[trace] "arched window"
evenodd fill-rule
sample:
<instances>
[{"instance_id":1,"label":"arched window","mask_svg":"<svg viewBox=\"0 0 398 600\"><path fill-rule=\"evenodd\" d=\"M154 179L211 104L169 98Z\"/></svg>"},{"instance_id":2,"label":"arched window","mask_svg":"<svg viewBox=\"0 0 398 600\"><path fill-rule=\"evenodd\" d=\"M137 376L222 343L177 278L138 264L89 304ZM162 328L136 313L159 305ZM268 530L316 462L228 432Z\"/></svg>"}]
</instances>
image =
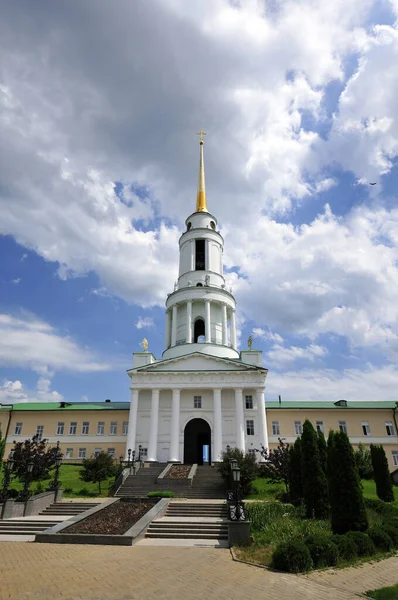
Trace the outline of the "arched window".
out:
<instances>
[{"instance_id":1,"label":"arched window","mask_svg":"<svg viewBox=\"0 0 398 600\"><path fill-rule=\"evenodd\" d=\"M205 324L203 319L200 318L195 321L194 326L194 343L202 342L206 341L204 340L205 332ZM203 338L204 339L199 339L199 338Z\"/></svg>"},{"instance_id":2,"label":"arched window","mask_svg":"<svg viewBox=\"0 0 398 600\"><path fill-rule=\"evenodd\" d=\"M188 222L187 227L187 231L189 231L191 229L192 225L192 223L190 222Z\"/></svg>"},{"instance_id":3,"label":"arched window","mask_svg":"<svg viewBox=\"0 0 398 600\"><path fill-rule=\"evenodd\" d=\"M203 287L203 284L202 283L198 283L197 282L196 287Z\"/></svg>"}]
</instances>

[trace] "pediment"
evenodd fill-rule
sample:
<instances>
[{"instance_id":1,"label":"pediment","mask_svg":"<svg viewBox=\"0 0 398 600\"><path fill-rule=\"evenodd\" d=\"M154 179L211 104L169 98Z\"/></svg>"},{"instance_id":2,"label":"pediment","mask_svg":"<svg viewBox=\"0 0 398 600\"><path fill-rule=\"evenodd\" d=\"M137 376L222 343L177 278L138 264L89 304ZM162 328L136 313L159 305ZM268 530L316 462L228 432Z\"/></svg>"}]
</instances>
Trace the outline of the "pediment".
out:
<instances>
[{"instance_id":1,"label":"pediment","mask_svg":"<svg viewBox=\"0 0 398 600\"><path fill-rule=\"evenodd\" d=\"M158 361L149 365L137 368L137 372L180 372L221 371L228 371L241 372L250 371L252 372L265 371L264 369L238 361L231 359L211 356L200 353L193 353L186 356L163 360Z\"/></svg>"}]
</instances>

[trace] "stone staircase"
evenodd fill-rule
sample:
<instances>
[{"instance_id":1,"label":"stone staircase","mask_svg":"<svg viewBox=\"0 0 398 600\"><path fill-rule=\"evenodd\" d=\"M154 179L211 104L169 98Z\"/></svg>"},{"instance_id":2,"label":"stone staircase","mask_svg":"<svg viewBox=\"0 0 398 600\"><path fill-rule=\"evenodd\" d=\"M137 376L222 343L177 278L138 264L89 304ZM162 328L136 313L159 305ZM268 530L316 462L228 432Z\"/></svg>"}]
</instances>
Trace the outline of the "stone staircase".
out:
<instances>
[{"instance_id":1,"label":"stone staircase","mask_svg":"<svg viewBox=\"0 0 398 600\"><path fill-rule=\"evenodd\" d=\"M49 506L41 512L40 511L39 515L44 516L74 516L99 505L99 503L95 502L60 502L58 503L54 503Z\"/></svg>"},{"instance_id":2,"label":"stone staircase","mask_svg":"<svg viewBox=\"0 0 398 600\"><path fill-rule=\"evenodd\" d=\"M167 463L153 463L139 469L135 475L129 475L117 491L115 495L117 497L146 497L149 492L164 489L162 486L157 485L157 479L167 465Z\"/></svg>"},{"instance_id":3,"label":"stone staircase","mask_svg":"<svg viewBox=\"0 0 398 600\"><path fill-rule=\"evenodd\" d=\"M51 521L47 520L36 520L32 517L23 517L19 518L16 518L4 520L0 520L0 535L13 536L33 536L59 523L61 521L56 519Z\"/></svg>"},{"instance_id":4,"label":"stone staircase","mask_svg":"<svg viewBox=\"0 0 398 600\"><path fill-rule=\"evenodd\" d=\"M145 536L146 538L169 539L182 539L224 541L228 541L227 507L225 502L206 502L170 502L164 516L152 521L147 530Z\"/></svg>"}]
</instances>

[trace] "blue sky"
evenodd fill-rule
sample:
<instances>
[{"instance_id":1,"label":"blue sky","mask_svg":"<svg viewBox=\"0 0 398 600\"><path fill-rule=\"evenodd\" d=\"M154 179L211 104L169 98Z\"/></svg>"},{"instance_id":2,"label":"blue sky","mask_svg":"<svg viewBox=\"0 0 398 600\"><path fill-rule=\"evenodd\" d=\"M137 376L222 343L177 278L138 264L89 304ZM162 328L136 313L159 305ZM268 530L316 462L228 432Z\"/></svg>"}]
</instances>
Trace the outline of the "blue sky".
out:
<instances>
[{"instance_id":1,"label":"blue sky","mask_svg":"<svg viewBox=\"0 0 398 600\"><path fill-rule=\"evenodd\" d=\"M5 6L0 34L0 402L27 401L129 399L127 369L144 335L156 357L162 356L164 333L164 301L177 276L179 238L185 218L194 209L198 162L198 141L195 132L202 128L208 132L205 145L206 183L209 209L218 217L225 243L225 271L238 301L238 326L242 349L251 333L269 371L267 398L306 399L395 399L398 386L398 217L397 200L398 112L397 105L398 6L396 0L336 0L332 5L310 0L289 0L279 3L217 0L174 1L156 0L142 5L120 0L116 11L104 0L66 4L54 11L50 0L18 1Z\"/></svg>"}]
</instances>

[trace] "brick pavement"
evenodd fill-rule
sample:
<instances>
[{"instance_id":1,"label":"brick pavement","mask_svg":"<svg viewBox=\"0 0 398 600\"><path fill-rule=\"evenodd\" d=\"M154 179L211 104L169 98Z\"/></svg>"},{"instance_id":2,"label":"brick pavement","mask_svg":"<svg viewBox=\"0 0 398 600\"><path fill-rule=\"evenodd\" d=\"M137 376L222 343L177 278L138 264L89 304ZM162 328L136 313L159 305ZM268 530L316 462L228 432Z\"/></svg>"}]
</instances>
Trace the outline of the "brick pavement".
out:
<instances>
[{"instance_id":1,"label":"brick pavement","mask_svg":"<svg viewBox=\"0 0 398 600\"><path fill-rule=\"evenodd\" d=\"M233 561L228 549L198 548L171 548L136 546L130 547L8 543L3 541L0 545L0 599L25 600L143 600L243 600L290 600L353 600L359 597L350 591L337 589L306 577L276 573Z\"/></svg>"}]
</instances>

